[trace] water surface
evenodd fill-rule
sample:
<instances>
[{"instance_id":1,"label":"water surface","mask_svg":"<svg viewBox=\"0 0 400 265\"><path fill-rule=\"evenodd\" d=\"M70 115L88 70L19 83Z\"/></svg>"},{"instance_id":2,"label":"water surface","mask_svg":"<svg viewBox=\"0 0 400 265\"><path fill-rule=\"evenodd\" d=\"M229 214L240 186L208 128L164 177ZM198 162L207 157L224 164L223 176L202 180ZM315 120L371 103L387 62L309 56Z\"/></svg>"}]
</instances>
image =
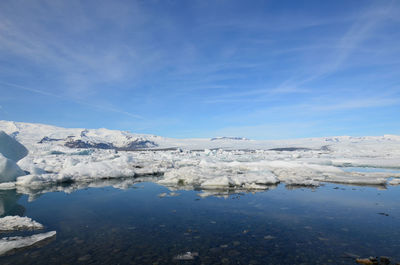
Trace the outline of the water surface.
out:
<instances>
[{"instance_id":1,"label":"water surface","mask_svg":"<svg viewBox=\"0 0 400 265\"><path fill-rule=\"evenodd\" d=\"M385 190L372 187L347 186L330 184L314 189L299 187L286 188L283 184L264 192L231 194L224 197L200 197L201 191L177 191L173 193L167 188L151 183L139 183L125 190L110 187L81 189L68 194L61 192L48 192L29 203L27 195L19 195L14 191L0 194L6 202L6 214L25 215L45 225L46 231L57 230L57 238L41 246L21 250L11 255L0 257L0 264L330 264L354 264L354 257L387 256L400 262L400 226L399 187L390 187ZM174 258L189 251L196 254L193 260L178 260Z\"/></svg>"}]
</instances>

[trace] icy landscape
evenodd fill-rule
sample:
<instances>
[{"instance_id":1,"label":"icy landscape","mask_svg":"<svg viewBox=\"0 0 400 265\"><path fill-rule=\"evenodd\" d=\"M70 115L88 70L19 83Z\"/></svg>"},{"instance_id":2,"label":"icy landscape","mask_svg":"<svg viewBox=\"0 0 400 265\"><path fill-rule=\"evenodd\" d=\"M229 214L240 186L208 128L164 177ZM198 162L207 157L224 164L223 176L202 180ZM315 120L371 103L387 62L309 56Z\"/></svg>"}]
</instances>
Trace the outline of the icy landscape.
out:
<instances>
[{"instance_id":1,"label":"icy landscape","mask_svg":"<svg viewBox=\"0 0 400 265\"><path fill-rule=\"evenodd\" d=\"M175 139L149 135L141 135L128 132L103 129L68 129L47 125L4 121L0 121L0 191L28 195L29 201L33 201L41 195L49 192L60 191L68 193L79 189L111 186L118 189L126 189L132 187L139 182L151 182L167 187L169 192L159 193L158 198L179 196L176 190L200 190L199 197L221 196L274 189L282 182L288 189L302 187L316 188L327 183L334 183L377 187L381 189L400 184L400 136L393 135L357 137L346 136L272 141L258 141L235 137L221 137L209 139ZM23 248L47 242L56 236L55 230L32 235L3 237L0 241L0 256L11 253L16 249ZM0 232L43 230L44 226L28 217L13 216L0 217ZM16 195L3 195L0 208L2 216L8 211L8 204L14 205L17 199ZM177 257L185 256L187 254L177 254Z\"/></svg>"},{"instance_id":2,"label":"icy landscape","mask_svg":"<svg viewBox=\"0 0 400 265\"><path fill-rule=\"evenodd\" d=\"M366 185L396 185L400 183L400 136L393 135L356 137L347 136L271 141L262 141L225 137L209 139L173 139L150 135L139 135L128 132L103 129L68 129L46 125L14 122L10 121L0 121L0 140L1 154L0 159L1 189L16 188L22 193L30 189L64 183L88 183L102 180L119 179L152 181L173 188L212 190L226 189L257 190L267 189L271 185L282 183L289 185L320 186L324 182Z\"/></svg>"},{"instance_id":3,"label":"icy landscape","mask_svg":"<svg viewBox=\"0 0 400 265\"><path fill-rule=\"evenodd\" d=\"M150 264L155 265L188 264L196 265L333 264L400 264L400 29L400 0L324 1L232 0L228 1L180 0L156 1L130 0L0 0L0 265L55 264Z\"/></svg>"}]
</instances>

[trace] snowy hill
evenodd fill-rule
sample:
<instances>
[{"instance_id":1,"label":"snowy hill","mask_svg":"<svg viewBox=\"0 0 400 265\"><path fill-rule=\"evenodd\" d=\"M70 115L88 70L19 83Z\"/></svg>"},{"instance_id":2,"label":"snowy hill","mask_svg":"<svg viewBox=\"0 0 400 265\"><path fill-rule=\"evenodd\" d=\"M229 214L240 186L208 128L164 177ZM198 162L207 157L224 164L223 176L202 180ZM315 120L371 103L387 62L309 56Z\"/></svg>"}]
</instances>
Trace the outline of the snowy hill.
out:
<instances>
[{"instance_id":1,"label":"snowy hill","mask_svg":"<svg viewBox=\"0 0 400 265\"><path fill-rule=\"evenodd\" d=\"M91 182L104 179L139 178L147 176L149 180L168 186L181 188L220 189L266 189L270 185L282 182L288 185L302 185L317 186L324 182L330 182L354 184L383 185L400 183L400 136L395 135L356 137L345 136L271 141L256 141L243 138L223 137L208 139L177 139L105 129L70 129L40 124L0 121L0 129L25 146L30 152L16 164L27 173L7 186L26 187L49 185L65 182ZM11 152L6 150L3 143L0 149L4 153ZM366 167L372 170L358 169L353 167Z\"/></svg>"}]
</instances>

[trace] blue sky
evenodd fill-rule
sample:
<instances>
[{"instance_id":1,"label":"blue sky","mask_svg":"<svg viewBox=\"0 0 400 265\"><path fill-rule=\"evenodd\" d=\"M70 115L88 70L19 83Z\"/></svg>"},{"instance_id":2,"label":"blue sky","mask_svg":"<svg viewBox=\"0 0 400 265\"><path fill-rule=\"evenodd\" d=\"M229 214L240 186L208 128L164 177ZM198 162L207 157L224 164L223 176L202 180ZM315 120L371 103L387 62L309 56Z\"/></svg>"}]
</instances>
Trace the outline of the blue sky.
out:
<instances>
[{"instance_id":1,"label":"blue sky","mask_svg":"<svg viewBox=\"0 0 400 265\"><path fill-rule=\"evenodd\" d=\"M180 138L189 137L241 136L256 139L275 139L340 135L369 135L400 134L400 1L394 1L187 1L113 1L1 0L0 5L0 119L51 124L66 127L108 128Z\"/></svg>"}]
</instances>

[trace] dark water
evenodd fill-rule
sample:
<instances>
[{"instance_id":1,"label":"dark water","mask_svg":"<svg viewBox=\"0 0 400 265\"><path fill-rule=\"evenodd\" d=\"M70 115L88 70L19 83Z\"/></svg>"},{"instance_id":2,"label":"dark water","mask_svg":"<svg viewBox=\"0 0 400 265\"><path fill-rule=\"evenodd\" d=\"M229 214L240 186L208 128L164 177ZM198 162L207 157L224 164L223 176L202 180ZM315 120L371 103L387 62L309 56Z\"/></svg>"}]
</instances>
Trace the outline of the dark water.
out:
<instances>
[{"instance_id":1,"label":"dark water","mask_svg":"<svg viewBox=\"0 0 400 265\"><path fill-rule=\"evenodd\" d=\"M231 195L226 198L211 197L201 198L198 191L178 191L179 196L159 197L159 193L169 193L168 188L150 183L139 183L126 190L121 190L110 187L79 190L69 194L58 192L46 193L30 203L26 195L18 196L14 191L15 204L8 207L9 213L25 215L45 225L46 231L57 230L56 239L43 245L21 250L11 255L0 257L0 264L355 264L354 257L388 256L400 262L400 187L391 187L386 190L380 190L374 187L360 187L329 184L314 190L306 188L288 189L283 185L264 192ZM173 257L189 251L199 253L193 260L177 260Z\"/></svg>"}]
</instances>

